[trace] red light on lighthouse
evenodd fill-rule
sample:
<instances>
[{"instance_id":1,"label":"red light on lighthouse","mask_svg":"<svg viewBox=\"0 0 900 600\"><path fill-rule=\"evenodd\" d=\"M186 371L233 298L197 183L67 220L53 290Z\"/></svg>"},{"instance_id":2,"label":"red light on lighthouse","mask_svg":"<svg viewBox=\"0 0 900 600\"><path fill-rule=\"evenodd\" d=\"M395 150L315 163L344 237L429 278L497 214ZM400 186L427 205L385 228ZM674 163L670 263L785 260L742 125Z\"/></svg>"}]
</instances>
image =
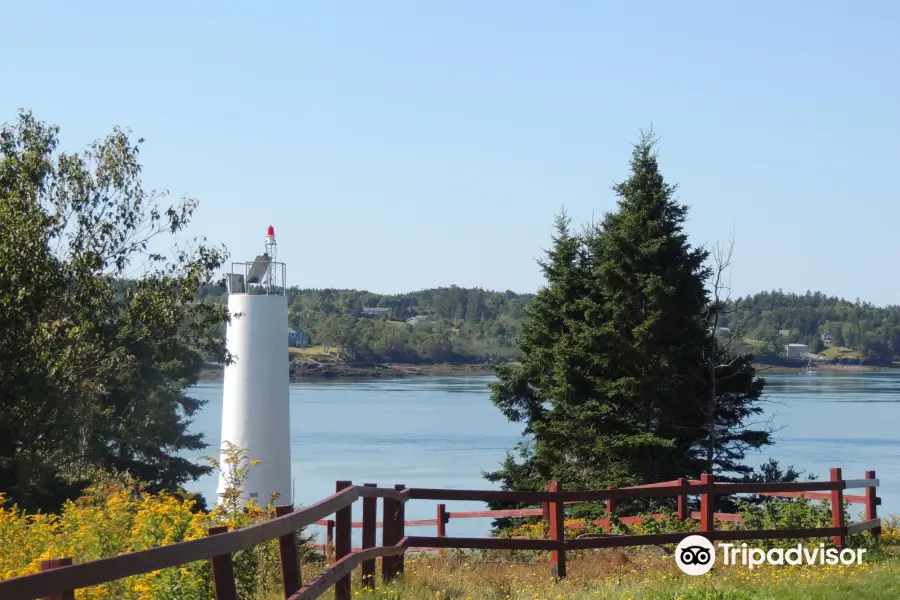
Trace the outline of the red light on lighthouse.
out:
<instances>
[{"instance_id":1,"label":"red light on lighthouse","mask_svg":"<svg viewBox=\"0 0 900 600\"><path fill-rule=\"evenodd\" d=\"M269 225L267 231L267 236L274 236L275 234L274 227L271 225Z\"/></svg>"}]
</instances>

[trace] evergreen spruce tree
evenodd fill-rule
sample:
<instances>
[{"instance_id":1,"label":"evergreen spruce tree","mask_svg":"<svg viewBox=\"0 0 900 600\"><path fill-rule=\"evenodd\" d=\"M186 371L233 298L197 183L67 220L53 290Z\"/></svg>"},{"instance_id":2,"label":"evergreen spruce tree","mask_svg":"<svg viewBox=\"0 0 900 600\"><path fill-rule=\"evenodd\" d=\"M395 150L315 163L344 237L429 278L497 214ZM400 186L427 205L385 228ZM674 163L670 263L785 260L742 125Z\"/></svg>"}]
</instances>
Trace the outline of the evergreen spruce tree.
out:
<instances>
[{"instance_id":1,"label":"evergreen spruce tree","mask_svg":"<svg viewBox=\"0 0 900 600\"><path fill-rule=\"evenodd\" d=\"M522 354L521 366L499 368L491 399L510 420L523 423L525 439L498 471L485 475L506 489L543 489L548 479L559 479L570 489L600 489L697 476L711 469L721 473L746 473L741 461L747 449L770 443L767 432L745 427L748 417L758 413L763 382L756 377L749 357L733 357L720 350L709 330L712 309L706 284L710 274L705 249L691 246L683 229L688 209L674 199L675 186L667 184L659 171L652 132L643 134L632 153L630 178L613 187L619 197L618 208L577 235L571 234L565 214L557 219L557 234L542 266L547 282L528 309L517 343Z\"/></svg>"},{"instance_id":2,"label":"evergreen spruce tree","mask_svg":"<svg viewBox=\"0 0 900 600\"><path fill-rule=\"evenodd\" d=\"M555 400L568 397L578 370L578 363L574 348L568 345L572 334L571 328L584 319L585 292L584 255L581 240L571 232L569 216L563 210L556 220L552 247L544 260L539 262L547 283L536 295L528 307L517 337L517 345L523 357L520 366L500 365L495 368L499 381L492 384L492 400L510 421L524 423L525 440L517 447L523 462L518 464L510 454L500 471L485 475L491 481L500 481L505 489L540 489L555 471L553 466L566 460L566 455L551 440L565 404ZM528 438L533 438L537 445L533 447Z\"/></svg>"}]
</instances>

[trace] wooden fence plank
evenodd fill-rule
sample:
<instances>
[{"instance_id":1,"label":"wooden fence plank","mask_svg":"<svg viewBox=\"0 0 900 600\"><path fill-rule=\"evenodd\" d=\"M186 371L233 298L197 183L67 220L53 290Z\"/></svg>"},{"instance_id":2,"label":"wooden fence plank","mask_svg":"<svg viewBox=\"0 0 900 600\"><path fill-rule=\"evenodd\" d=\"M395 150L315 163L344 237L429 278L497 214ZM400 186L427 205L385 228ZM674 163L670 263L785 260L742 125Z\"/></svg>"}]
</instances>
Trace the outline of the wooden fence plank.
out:
<instances>
[{"instance_id":1,"label":"wooden fence plank","mask_svg":"<svg viewBox=\"0 0 900 600\"><path fill-rule=\"evenodd\" d=\"M285 599L298 591L302 585L302 577L297 535L293 532L278 538L283 588ZM292 513L295 508L291 505L282 505L275 507L276 518Z\"/></svg>"},{"instance_id":2,"label":"wooden fence plank","mask_svg":"<svg viewBox=\"0 0 900 600\"><path fill-rule=\"evenodd\" d=\"M391 547L380 547L362 550L356 553L349 554L332 565L316 578L287 600L310 600L316 598L326 591L340 580L351 575L352 571L362 562L366 560L373 560L378 557L384 558L401 554L406 551L405 540L401 540L399 545Z\"/></svg>"},{"instance_id":3,"label":"wooden fence plank","mask_svg":"<svg viewBox=\"0 0 900 600\"><path fill-rule=\"evenodd\" d=\"M403 503L407 502L410 498L408 490L405 488L400 491L390 488L362 487L360 490L360 497L391 498L398 502Z\"/></svg>"},{"instance_id":4,"label":"wooden fence plank","mask_svg":"<svg viewBox=\"0 0 900 600\"><path fill-rule=\"evenodd\" d=\"M687 493L684 491L688 485L687 479L683 478L677 479L679 487L683 489L677 498L677 516L680 520L684 521L689 518Z\"/></svg>"},{"instance_id":5,"label":"wooden fence plank","mask_svg":"<svg viewBox=\"0 0 900 600\"><path fill-rule=\"evenodd\" d=\"M878 487L879 483L876 478L870 478L866 477L865 479L847 480L843 480L844 487L842 489L864 488L869 489Z\"/></svg>"},{"instance_id":6,"label":"wooden fence plank","mask_svg":"<svg viewBox=\"0 0 900 600\"><path fill-rule=\"evenodd\" d=\"M878 500L875 487L866 488L866 517L867 521L877 519L877 510ZM870 530L875 539L876 546L881 532L881 527L879 526ZM875 471L865 471L865 478L867 479L877 481Z\"/></svg>"},{"instance_id":7,"label":"wooden fence plank","mask_svg":"<svg viewBox=\"0 0 900 600\"><path fill-rule=\"evenodd\" d=\"M450 517L446 509L446 504L440 503L437 506L436 522L437 520L437 537L446 537L446 526Z\"/></svg>"},{"instance_id":8,"label":"wooden fence plank","mask_svg":"<svg viewBox=\"0 0 900 600\"><path fill-rule=\"evenodd\" d=\"M63 567L72 565L72 558L65 558L41 560L40 570L44 572ZM42 600L75 600L75 594L74 589L71 589L44 596Z\"/></svg>"},{"instance_id":9,"label":"wooden fence plank","mask_svg":"<svg viewBox=\"0 0 900 600\"><path fill-rule=\"evenodd\" d=\"M383 524L382 533L382 546L388 547L397 544L401 538L396 526L396 514L399 507L400 503L393 498L385 496L383 502L383 509L382 520ZM382 558L382 581L387 584L395 578L395 557L392 555L387 555Z\"/></svg>"},{"instance_id":10,"label":"wooden fence plank","mask_svg":"<svg viewBox=\"0 0 900 600\"><path fill-rule=\"evenodd\" d=\"M561 500L559 501L550 503L550 520L551 540L556 542L556 548L551 553L552 576L558 579L566 578L566 559L564 541L565 541L564 512L564 506ZM557 494L562 491L560 482L555 480L549 482L548 487L549 491Z\"/></svg>"},{"instance_id":11,"label":"wooden fence plank","mask_svg":"<svg viewBox=\"0 0 900 600\"><path fill-rule=\"evenodd\" d=\"M490 490L458 490L423 488L409 488L409 495L410 499L443 501L506 502L537 504L546 501L550 501L552 497L546 492L517 492Z\"/></svg>"},{"instance_id":12,"label":"wooden fence plank","mask_svg":"<svg viewBox=\"0 0 900 600\"><path fill-rule=\"evenodd\" d=\"M215 593L215 600L237 600L237 596L235 579L231 554L227 553L216 556L210 558L212 569L212 576ZM208 536L213 536L226 534L229 530L224 526L208 528Z\"/></svg>"},{"instance_id":13,"label":"wooden fence plank","mask_svg":"<svg viewBox=\"0 0 900 600\"><path fill-rule=\"evenodd\" d=\"M518 509L487 511L477 511L463 512L455 511L447 513L449 519L480 518L518 517L541 516L545 514L543 507L538 509ZM549 505L548 507L545 515L549 515ZM550 519L547 516L545 520Z\"/></svg>"},{"instance_id":14,"label":"wooden fence plank","mask_svg":"<svg viewBox=\"0 0 900 600\"><path fill-rule=\"evenodd\" d=\"M377 497L364 497L362 503L362 516L363 520L362 541L362 546L363 550L374 548L376 544ZM375 589L375 576L376 568L375 557L362 562L361 571L361 584L364 589ZM366 483L363 487L376 487L376 484L372 484Z\"/></svg>"},{"instance_id":15,"label":"wooden fence plank","mask_svg":"<svg viewBox=\"0 0 900 600\"><path fill-rule=\"evenodd\" d=\"M832 490L831 506L832 514L832 526L838 528L843 528L845 524L843 500L843 483L841 480L841 468L831 468L830 473L830 479L832 483L838 483L842 486ZM844 531L833 537L833 543L836 548L841 549L845 548L846 541Z\"/></svg>"},{"instance_id":16,"label":"wooden fence plank","mask_svg":"<svg viewBox=\"0 0 900 600\"><path fill-rule=\"evenodd\" d=\"M395 527L395 537L398 543L401 539L405 538L405 503L398 503L396 508ZM405 562L404 554L398 554L394 559L394 569L396 576L402 576L404 572ZM399 491L406 489L406 485L398 484L394 488Z\"/></svg>"},{"instance_id":17,"label":"wooden fence plank","mask_svg":"<svg viewBox=\"0 0 900 600\"><path fill-rule=\"evenodd\" d=\"M843 482L839 481L812 481L808 482L778 483L716 483L716 495L741 494L755 494L766 495L772 492L795 492L818 491L831 491L837 489L843 489Z\"/></svg>"},{"instance_id":18,"label":"wooden fence plank","mask_svg":"<svg viewBox=\"0 0 900 600\"><path fill-rule=\"evenodd\" d=\"M535 504L558 501L557 497L545 492L522 492L487 490L454 490L423 488L409 488L409 499L448 501L474 501L524 503ZM677 497L685 492L678 483L668 483L664 486L599 490L572 491L560 493L564 503L580 502L597 502L609 500L626 500L633 499ZM747 494L767 495L774 493L790 492L797 493L843 489L843 481L813 481L809 482L779 483L716 483L716 495ZM690 479L688 493L693 495L706 493L702 478L698 484ZM854 480L855 483L864 482L868 480Z\"/></svg>"},{"instance_id":19,"label":"wooden fence plank","mask_svg":"<svg viewBox=\"0 0 900 600\"><path fill-rule=\"evenodd\" d=\"M867 520L859 523L848 525L846 528L846 534L849 535L866 531L874 531L880 528L881 520L877 518L875 519Z\"/></svg>"},{"instance_id":20,"label":"wooden fence plank","mask_svg":"<svg viewBox=\"0 0 900 600\"><path fill-rule=\"evenodd\" d=\"M606 499L606 507L607 515L606 524L607 534L612 532L613 517L615 512L616 506L616 502L613 498ZM611 490L613 489L611 486L607 488Z\"/></svg>"},{"instance_id":21,"label":"wooden fence plank","mask_svg":"<svg viewBox=\"0 0 900 600\"><path fill-rule=\"evenodd\" d=\"M555 550L559 549L559 543L552 540L534 539L473 538L451 537L442 538L425 536L407 536L408 546L412 548L441 548L519 550Z\"/></svg>"},{"instance_id":22,"label":"wooden fence plank","mask_svg":"<svg viewBox=\"0 0 900 600\"><path fill-rule=\"evenodd\" d=\"M326 562L334 562L334 538L335 522L332 518L326 521L326 541L324 550Z\"/></svg>"},{"instance_id":23,"label":"wooden fence plank","mask_svg":"<svg viewBox=\"0 0 900 600\"><path fill-rule=\"evenodd\" d=\"M335 513L335 564L351 554L352 550L352 503L342 508ZM350 572L335 581L334 589L335 600L351 600L351 581ZM352 487L352 483L348 481L336 481L336 492Z\"/></svg>"},{"instance_id":24,"label":"wooden fence plank","mask_svg":"<svg viewBox=\"0 0 900 600\"><path fill-rule=\"evenodd\" d=\"M710 474L703 474L700 481L710 490L701 495L701 505L700 516L701 532L708 533L714 531L714 521L715 495L714 491L716 488L714 475Z\"/></svg>"}]
</instances>

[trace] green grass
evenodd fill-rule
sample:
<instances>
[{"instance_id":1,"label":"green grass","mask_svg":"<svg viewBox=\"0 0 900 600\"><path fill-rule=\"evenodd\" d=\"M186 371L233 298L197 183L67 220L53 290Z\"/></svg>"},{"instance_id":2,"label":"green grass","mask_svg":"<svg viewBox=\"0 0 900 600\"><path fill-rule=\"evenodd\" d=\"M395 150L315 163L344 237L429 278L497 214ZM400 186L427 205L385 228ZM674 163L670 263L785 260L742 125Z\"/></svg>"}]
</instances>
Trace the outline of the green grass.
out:
<instances>
[{"instance_id":1,"label":"green grass","mask_svg":"<svg viewBox=\"0 0 900 600\"><path fill-rule=\"evenodd\" d=\"M304 360L320 360L329 358L329 355L325 351L323 346L310 346L303 348L289 347L289 354L299 357Z\"/></svg>"},{"instance_id":2,"label":"green grass","mask_svg":"<svg viewBox=\"0 0 900 600\"><path fill-rule=\"evenodd\" d=\"M843 358L859 358L859 353L851 348L845 347L832 346L825 349L821 354L825 357L830 359Z\"/></svg>"},{"instance_id":3,"label":"green grass","mask_svg":"<svg viewBox=\"0 0 900 600\"><path fill-rule=\"evenodd\" d=\"M570 555L567 579L556 582L550 575L550 564L546 557L532 561L520 556L518 560L498 560L499 555L449 554L444 557L413 555L407 557L404 577L391 584L379 584L375 591L365 591L359 585L359 571L353 574L354 597L378 600L423 599L446 600L638 600L648 599L689 600L883 600L900 598L900 567L896 553L874 556L875 560L857 567L835 567L821 566L744 568L719 566L708 576L693 577L682 574L671 559L652 552L636 553L610 550ZM305 568L305 576L316 575L318 570ZM333 593L329 592L322 598L333 598Z\"/></svg>"}]
</instances>

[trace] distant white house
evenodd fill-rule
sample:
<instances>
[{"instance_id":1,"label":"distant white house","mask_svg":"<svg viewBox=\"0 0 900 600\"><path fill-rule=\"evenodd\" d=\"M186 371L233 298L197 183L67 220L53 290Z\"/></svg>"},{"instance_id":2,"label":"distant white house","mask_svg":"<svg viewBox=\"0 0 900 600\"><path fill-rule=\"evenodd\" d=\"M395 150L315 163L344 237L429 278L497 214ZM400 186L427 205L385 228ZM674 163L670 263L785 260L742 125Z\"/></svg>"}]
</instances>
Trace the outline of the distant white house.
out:
<instances>
[{"instance_id":1,"label":"distant white house","mask_svg":"<svg viewBox=\"0 0 900 600\"><path fill-rule=\"evenodd\" d=\"M309 344L309 339L307 335L301 331L296 330L290 327L287 332L288 336L288 347L307 347Z\"/></svg>"},{"instance_id":2,"label":"distant white house","mask_svg":"<svg viewBox=\"0 0 900 600\"><path fill-rule=\"evenodd\" d=\"M376 318L389 318L391 313L391 308L370 307L366 307L361 310L361 316L365 317Z\"/></svg>"},{"instance_id":3,"label":"distant white house","mask_svg":"<svg viewBox=\"0 0 900 600\"><path fill-rule=\"evenodd\" d=\"M831 334L829 333L825 333L821 335L821 340L825 343L827 344L832 343L835 341L835 337Z\"/></svg>"},{"instance_id":4,"label":"distant white house","mask_svg":"<svg viewBox=\"0 0 900 600\"><path fill-rule=\"evenodd\" d=\"M808 345L793 343L785 345L786 355L786 359L797 359L795 360L806 359L809 357L809 350Z\"/></svg>"},{"instance_id":5,"label":"distant white house","mask_svg":"<svg viewBox=\"0 0 900 600\"><path fill-rule=\"evenodd\" d=\"M406 319L406 323L410 325L416 325L433 321L436 317L433 315L417 315Z\"/></svg>"}]
</instances>

